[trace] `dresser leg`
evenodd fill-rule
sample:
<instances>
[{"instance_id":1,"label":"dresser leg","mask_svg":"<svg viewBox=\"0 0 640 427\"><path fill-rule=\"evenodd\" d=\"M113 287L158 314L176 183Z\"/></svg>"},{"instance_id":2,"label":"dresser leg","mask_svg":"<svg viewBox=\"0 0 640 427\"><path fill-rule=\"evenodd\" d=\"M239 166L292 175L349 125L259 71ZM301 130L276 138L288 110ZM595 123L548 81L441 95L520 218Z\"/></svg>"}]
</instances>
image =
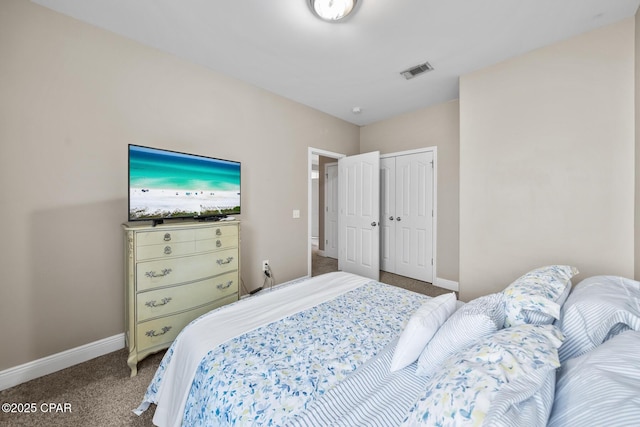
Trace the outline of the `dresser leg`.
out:
<instances>
[{"instance_id":1,"label":"dresser leg","mask_svg":"<svg viewBox=\"0 0 640 427\"><path fill-rule=\"evenodd\" d=\"M130 377L133 377L137 375L137 357L134 355L130 355L127 361L128 365L131 369L131 373Z\"/></svg>"}]
</instances>

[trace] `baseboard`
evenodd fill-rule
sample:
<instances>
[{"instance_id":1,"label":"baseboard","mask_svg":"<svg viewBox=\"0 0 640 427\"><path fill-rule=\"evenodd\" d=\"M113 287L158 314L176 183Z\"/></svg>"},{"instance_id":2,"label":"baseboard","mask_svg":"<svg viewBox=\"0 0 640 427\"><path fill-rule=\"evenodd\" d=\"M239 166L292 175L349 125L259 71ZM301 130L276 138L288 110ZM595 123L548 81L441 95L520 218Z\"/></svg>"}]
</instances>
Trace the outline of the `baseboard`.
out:
<instances>
[{"instance_id":1,"label":"baseboard","mask_svg":"<svg viewBox=\"0 0 640 427\"><path fill-rule=\"evenodd\" d=\"M439 287L447 289L453 291L459 291L459 283L455 281L452 281L447 279L439 278L437 276L435 285Z\"/></svg>"},{"instance_id":2,"label":"baseboard","mask_svg":"<svg viewBox=\"0 0 640 427\"><path fill-rule=\"evenodd\" d=\"M30 362L15 367L0 371L0 391L42 376L47 375L72 366L112 352L124 348L124 333L90 343Z\"/></svg>"}]
</instances>

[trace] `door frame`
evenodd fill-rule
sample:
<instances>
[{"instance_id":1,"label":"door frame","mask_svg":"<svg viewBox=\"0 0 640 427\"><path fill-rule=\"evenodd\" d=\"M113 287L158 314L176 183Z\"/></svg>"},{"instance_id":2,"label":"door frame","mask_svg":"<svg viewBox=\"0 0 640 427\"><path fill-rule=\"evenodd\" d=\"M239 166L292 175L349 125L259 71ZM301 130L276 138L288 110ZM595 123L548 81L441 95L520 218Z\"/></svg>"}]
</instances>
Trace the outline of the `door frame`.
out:
<instances>
[{"instance_id":1,"label":"door frame","mask_svg":"<svg viewBox=\"0 0 640 427\"><path fill-rule=\"evenodd\" d=\"M327 242L328 240L327 233L329 221L328 222L327 199L327 185L328 171L330 167L335 167L336 175L337 177L338 169L338 162L324 163L324 175L325 179L324 186L324 208L325 206L324 215L324 248L322 252L323 256L330 257L337 260L339 255L339 251L336 247L335 253L327 251ZM332 200L337 206L338 202L338 192L335 192L334 196L335 200ZM335 240L338 240L337 236ZM337 242L331 242L332 244ZM336 221L337 224L337 218Z\"/></svg>"},{"instance_id":2,"label":"door frame","mask_svg":"<svg viewBox=\"0 0 640 427\"><path fill-rule=\"evenodd\" d=\"M312 203L312 179L313 159L314 155L318 155L331 158L338 160L339 158L346 157L346 154L333 152L308 146L308 203L307 210L308 214L307 249L308 253L307 257L308 261L308 266L307 277L311 277L312 273L312 213L313 206Z\"/></svg>"},{"instance_id":3,"label":"door frame","mask_svg":"<svg viewBox=\"0 0 640 427\"><path fill-rule=\"evenodd\" d=\"M454 290L456 290L437 282L437 211L437 187L438 189L437 181L438 173L437 146L426 147L398 152L381 154L380 158L393 156L411 154L426 151L433 151L434 157L433 200L433 208L434 210L433 221L433 280L432 284ZM308 147L308 205L307 210L308 214L307 249L308 253L307 257L308 261L307 277L311 277L312 273L312 252L311 248L312 242L312 217L311 213L312 207L312 179L313 157L315 154L331 158L338 159L342 157L346 157L346 154L329 151L312 147Z\"/></svg>"}]
</instances>

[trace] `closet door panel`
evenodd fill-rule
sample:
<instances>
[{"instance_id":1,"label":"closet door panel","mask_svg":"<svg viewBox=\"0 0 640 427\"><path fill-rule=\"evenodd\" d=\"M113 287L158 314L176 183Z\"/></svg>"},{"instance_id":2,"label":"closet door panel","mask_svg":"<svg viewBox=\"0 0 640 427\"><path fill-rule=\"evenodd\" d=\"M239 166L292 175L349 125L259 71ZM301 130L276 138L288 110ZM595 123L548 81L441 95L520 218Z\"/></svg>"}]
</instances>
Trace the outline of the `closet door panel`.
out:
<instances>
[{"instance_id":1,"label":"closet door panel","mask_svg":"<svg viewBox=\"0 0 640 427\"><path fill-rule=\"evenodd\" d=\"M432 226L433 204L433 154L428 152L396 156L396 255L395 272L401 275L431 282L433 273L432 262L432 245L433 233Z\"/></svg>"}]
</instances>

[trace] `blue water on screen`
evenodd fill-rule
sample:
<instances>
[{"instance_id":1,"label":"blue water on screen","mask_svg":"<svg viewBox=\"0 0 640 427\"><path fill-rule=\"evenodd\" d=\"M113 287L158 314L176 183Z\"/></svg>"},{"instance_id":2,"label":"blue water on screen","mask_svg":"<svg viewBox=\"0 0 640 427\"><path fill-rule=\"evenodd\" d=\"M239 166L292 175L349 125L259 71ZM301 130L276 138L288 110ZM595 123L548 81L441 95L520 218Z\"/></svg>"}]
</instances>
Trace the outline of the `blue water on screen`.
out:
<instances>
[{"instance_id":1,"label":"blue water on screen","mask_svg":"<svg viewBox=\"0 0 640 427\"><path fill-rule=\"evenodd\" d=\"M240 192L240 164L227 161L135 146L130 146L129 169L130 188L157 189L172 189L190 191L205 191L209 192L222 191L231 191Z\"/></svg>"}]
</instances>

